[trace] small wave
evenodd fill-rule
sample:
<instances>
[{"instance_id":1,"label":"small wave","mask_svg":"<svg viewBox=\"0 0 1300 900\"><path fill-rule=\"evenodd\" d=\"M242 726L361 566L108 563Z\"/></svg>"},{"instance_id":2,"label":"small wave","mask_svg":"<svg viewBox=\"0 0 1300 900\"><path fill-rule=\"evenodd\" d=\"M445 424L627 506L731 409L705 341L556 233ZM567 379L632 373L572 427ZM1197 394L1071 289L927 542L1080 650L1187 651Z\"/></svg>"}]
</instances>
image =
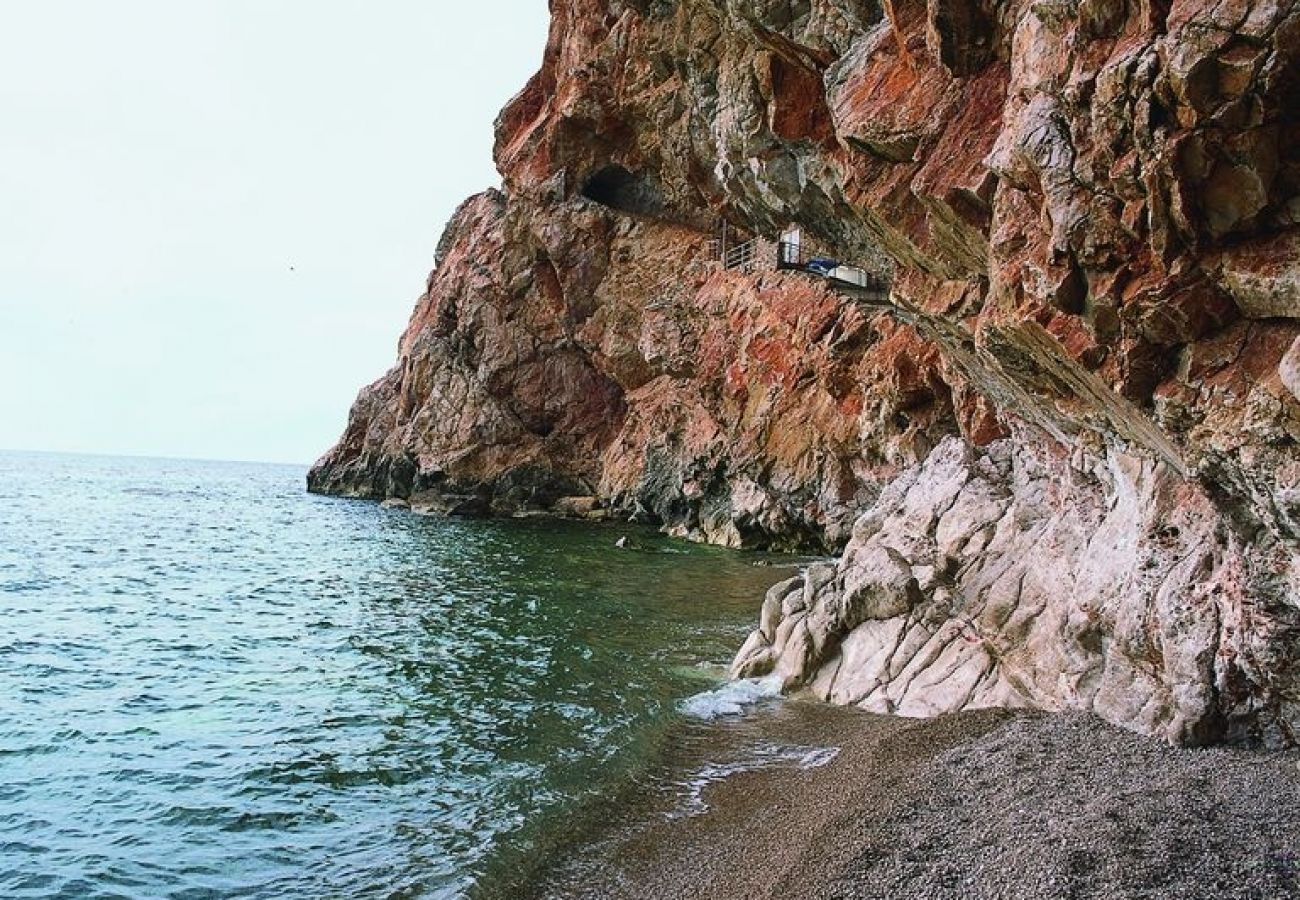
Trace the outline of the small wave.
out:
<instances>
[{"instance_id":1,"label":"small wave","mask_svg":"<svg viewBox=\"0 0 1300 900\"><path fill-rule=\"evenodd\" d=\"M762 678L737 680L729 682L717 688L696 694L683 701L680 708L687 715L707 720L730 715L740 715L746 708L764 700L780 696L782 685L780 676L773 675Z\"/></svg>"},{"instance_id":2,"label":"small wave","mask_svg":"<svg viewBox=\"0 0 1300 900\"><path fill-rule=\"evenodd\" d=\"M702 815L711 809L703 797L706 789L733 776L767 769L793 767L801 771L808 771L828 765L840 754L840 747L808 747L768 744L754 746L743 758L729 762L718 762L705 764L681 785L683 796L677 807L665 815L667 819L674 820Z\"/></svg>"},{"instance_id":3,"label":"small wave","mask_svg":"<svg viewBox=\"0 0 1300 900\"><path fill-rule=\"evenodd\" d=\"M832 762L839 755L841 747L826 747L810 750L798 758L798 767L802 770L809 770L822 767Z\"/></svg>"}]
</instances>

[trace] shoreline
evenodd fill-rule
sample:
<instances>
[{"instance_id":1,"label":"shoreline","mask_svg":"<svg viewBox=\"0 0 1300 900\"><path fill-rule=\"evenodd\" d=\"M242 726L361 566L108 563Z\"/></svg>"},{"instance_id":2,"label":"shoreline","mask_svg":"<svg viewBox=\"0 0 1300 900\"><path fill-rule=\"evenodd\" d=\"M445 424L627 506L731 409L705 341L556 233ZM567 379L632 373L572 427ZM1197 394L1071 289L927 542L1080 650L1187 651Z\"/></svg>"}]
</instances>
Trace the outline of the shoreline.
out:
<instances>
[{"instance_id":1,"label":"shoreline","mask_svg":"<svg viewBox=\"0 0 1300 900\"><path fill-rule=\"evenodd\" d=\"M1300 898L1300 753L1226 748L1177 749L1083 715L985 710L926 720L896 718L796 701L749 713L748 723L719 723L714 758L735 744L825 751L814 765L754 765L696 785L705 808L681 815L682 784L612 812L592 833L572 836L533 883L511 896L538 898L790 898L1022 898L1061 897ZM683 758L676 765L698 776L700 759Z\"/></svg>"}]
</instances>

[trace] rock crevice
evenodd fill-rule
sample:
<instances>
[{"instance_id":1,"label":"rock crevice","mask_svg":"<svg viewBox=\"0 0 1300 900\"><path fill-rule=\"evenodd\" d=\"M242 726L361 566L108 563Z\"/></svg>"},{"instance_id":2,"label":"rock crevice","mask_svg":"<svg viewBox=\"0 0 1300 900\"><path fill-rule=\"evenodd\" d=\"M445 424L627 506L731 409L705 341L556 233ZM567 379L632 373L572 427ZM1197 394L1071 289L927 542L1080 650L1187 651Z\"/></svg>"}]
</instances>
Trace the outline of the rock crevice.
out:
<instances>
[{"instance_id":1,"label":"rock crevice","mask_svg":"<svg viewBox=\"0 0 1300 900\"><path fill-rule=\"evenodd\" d=\"M765 602L761 624L737 659L737 672L779 671L788 683L835 701L913 715L995 704L1089 709L1126 726L1182 742L1295 740L1300 516L1300 12L1292 0L1241 0L1235 3L1005 0L767 2L578 0L555 5L542 69L497 119L496 156L504 187L468 200L449 225L391 371L359 394L343 438L311 471L309 487L459 514L553 513L641 518L687 538L732 546L844 550L838 565L814 568ZM734 269L719 264L719 243L769 242L792 225L845 261L887 258L895 274L888 303L863 303L759 256Z\"/></svg>"}]
</instances>

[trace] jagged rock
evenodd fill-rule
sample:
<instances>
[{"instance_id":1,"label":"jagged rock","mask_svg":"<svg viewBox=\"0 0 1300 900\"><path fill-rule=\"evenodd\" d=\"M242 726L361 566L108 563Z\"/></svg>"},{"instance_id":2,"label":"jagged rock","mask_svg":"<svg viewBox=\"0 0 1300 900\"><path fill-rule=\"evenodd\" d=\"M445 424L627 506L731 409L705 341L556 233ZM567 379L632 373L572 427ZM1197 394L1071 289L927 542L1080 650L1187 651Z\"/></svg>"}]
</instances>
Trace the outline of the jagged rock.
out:
<instances>
[{"instance_id":1,"label":"jagged rock","mask_svg":"<svg viewBox=\"0 0 1300 900\"><path fill-rule=\"evenodd\" d=\"M562 497L555 502L553 510L556 514L577 517L586 517L600 510L600 501L598 497L590 496L580 497Z\"/></svg>"},{"instance_id":2,"label":"jagged rock","mask_svg":"<svg viewBox=\"0 0 1300 900\"><path fill-rule=\"evenodd\" d=\"M1296 403L1297 279L1300 221L1300 12L1290 0L1149 3L1112 0L825 0L816 4L576 0L556 5L542 69L498 117L495 154L505 187L468 200L449 224L391 372L360 393L341 441L311 471L312 490L411 500L412 507L530 515L573 497L596 497L608 514L659 524L674 535L738 547L848 548L841 563L768 600L737 671L772 672L827 698L915 715L990 703L1089 708L1130 727L1188 743L1221 737L1285 741L1298 729L1295 627L1300 509L1300 408ZM774 239L790 224L840 258L894 270L891 295L863 304L770 264L724 270L710 246L724 218L732 248L743 235Z\"/></svg>"},{"instance_id":3,"label":"jagged rock","mask_svg":"<svg viewBox=\"0 0 1300 900\"><path fill-rule=\"evenodd\" d=\"M882 712L923 716L993 705L1090 710L1113 722L1185 744L1228 738L1290 743L1300 709L1290 691L1269 685L1263 672L1295 674L1297 610L1280 603L1268 629L1259 629L1257 599L1280 587L1292 597L1300 583L1278 540L1236 531L1212 513L1211 497L1158 463L1114 452L1094 470L1059 478L1032 450L1004 440L976 452L955 437L939 445L926 462L893 485L861 520L832 578L815 570L774 588L764 605L761 625L739 653L732 668L737 676L781 672L789 687L803 687L820 698ZM813 598L810 605L784 608L777 598L800 594Z\"/></svg>"},{"instance_id":4,"label":"jagged rock","mask_svg":"<svg viewBox=\"0 0 1300 900\"><path fill-rule=\"evenodd\" d=\"M1292 344L1279 365L1278 372L1283 384L1297 400L1300 400L1300 338L1297 338Z\"/></svg>"},{"instance_id":5,"label":"jagged rock","mask_svg":"<svg viewBox=\"0 0 1300 900\"><path fill-rule=\"evenodd\" d=\"M1235 247L1221 255L1218 270L1218 277L1246 317L1258 319L1275 317L1300 318L1300 233L1288 232L1259 241Z\"/></svg>"}]
</instances>

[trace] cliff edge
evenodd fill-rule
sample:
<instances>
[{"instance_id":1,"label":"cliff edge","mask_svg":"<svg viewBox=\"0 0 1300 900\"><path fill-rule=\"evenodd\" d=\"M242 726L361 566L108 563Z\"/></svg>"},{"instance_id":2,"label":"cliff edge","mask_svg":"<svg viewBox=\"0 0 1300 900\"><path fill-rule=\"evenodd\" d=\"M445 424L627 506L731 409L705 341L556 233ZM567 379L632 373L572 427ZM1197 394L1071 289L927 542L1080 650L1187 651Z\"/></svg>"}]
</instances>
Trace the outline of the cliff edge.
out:
<instances>
[{"instance_id":1,"label":"cliff edge","mask_svg":"<svg viewBox=\"0 0 1300 900\"><path fill-rule=\"evenodd\" d=\"M870 709L918 716L993 705L1090 710L1115 723L1177 742L1296 743L1300 730L1300 7L1292 1L817 0L555 0L543 67L497 119L496 156L504 187L467 200L449 225L391 371L359 394L342 440L309 473L309 488L467 515L542 510L642 518L684 537L734 546L844 550L838 563L816 566L769 592L759 624L734 663L736 675L780 674L787 688ZM803 248L888 275L889 293L873 300L803 266ZM775 249L781 237L801 242L793 271Z\"/></svg>"}]
</instances>

